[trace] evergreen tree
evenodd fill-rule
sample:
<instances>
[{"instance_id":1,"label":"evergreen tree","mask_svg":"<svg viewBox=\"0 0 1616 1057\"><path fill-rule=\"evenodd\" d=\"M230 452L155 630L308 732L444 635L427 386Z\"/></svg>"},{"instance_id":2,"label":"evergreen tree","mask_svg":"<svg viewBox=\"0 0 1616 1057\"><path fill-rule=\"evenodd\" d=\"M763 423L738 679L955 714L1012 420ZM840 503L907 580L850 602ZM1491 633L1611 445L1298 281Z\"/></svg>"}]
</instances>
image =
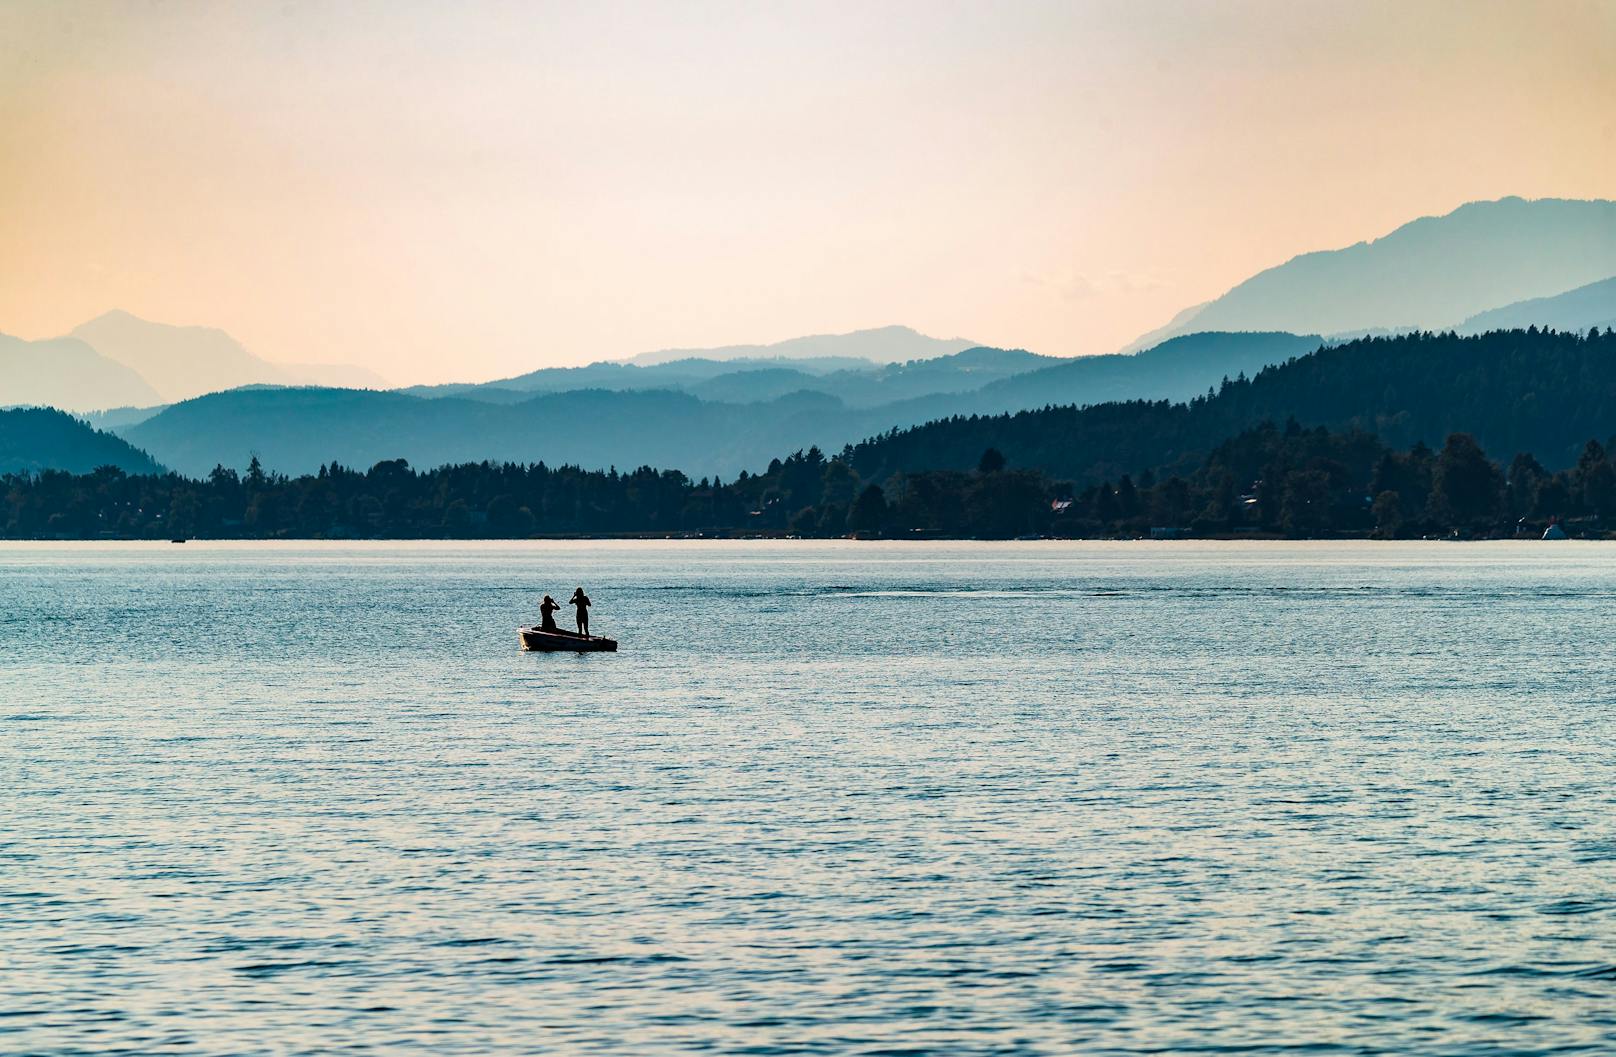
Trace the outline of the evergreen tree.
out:
<instances>
[{"instance_id":1,"label":"evergreen tree","mask_svg":"<svg viewBox=\"0 0 1616 1057\"><path fill-rule=\"evenodd\" d=\"M887 503L883 489L879 485L869 484L858 496L849 514L847 525L850 531L868 533L879 532L884 525L887 514Z\"/></svg>"},{"instance_id":2,"label":"evergreen tree","mask_svg":"<svg viewBox=\"0 0 1616 1057\"><path fill-rule=\"evenodd\" d=\"M1460 433L1450 435L1435 463L1430 503L1432 517L1447 526L1468 528L1497 517L1503 482L1498 468L1485 455L1472 436Z\"/></svg>"}]
</instances>

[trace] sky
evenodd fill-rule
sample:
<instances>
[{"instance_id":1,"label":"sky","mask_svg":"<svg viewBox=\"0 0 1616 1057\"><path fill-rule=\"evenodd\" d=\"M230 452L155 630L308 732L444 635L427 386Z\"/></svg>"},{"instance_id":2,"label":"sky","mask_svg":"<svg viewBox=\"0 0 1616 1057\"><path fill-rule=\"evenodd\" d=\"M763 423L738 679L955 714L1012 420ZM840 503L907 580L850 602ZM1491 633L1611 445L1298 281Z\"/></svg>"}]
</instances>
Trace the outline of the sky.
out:
<instances>
[{"instance_id":1,"label":"sky","mask_svg":"<svg viewBox=\"0 0 1616 1057\"><path fill-rule=\"evenodd\" d=\"M358 363L401 383L478 380L666 348L752 343L901 323L931 334L1063 356L1110 352L1178 312L1300 252L1348 245L1467 201L1503 197L1616 197L1616 0L1323 2L820 0L816 2L219 2L0 0L0 332L48 338L114 307L163 322L220 326L272 361Z\"/></svg>"}]
</instances>

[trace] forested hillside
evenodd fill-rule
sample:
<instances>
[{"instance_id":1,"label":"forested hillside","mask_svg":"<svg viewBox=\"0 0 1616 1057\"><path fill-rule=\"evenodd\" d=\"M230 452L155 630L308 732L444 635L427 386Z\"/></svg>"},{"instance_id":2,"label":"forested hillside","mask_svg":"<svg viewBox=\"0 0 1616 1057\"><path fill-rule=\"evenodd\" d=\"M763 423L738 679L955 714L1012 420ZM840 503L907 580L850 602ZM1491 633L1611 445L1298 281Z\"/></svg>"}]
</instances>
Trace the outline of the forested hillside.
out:
<instances>
[{"instance_id":1,"label":"forested hillside","mask_svg":"<svg viewBox=\"0 0 1616 1057\"><path fill-rule=\"evenodd\" d=\"M1077 357L990 383L962 403L966 412L993 413L1064 404L1083 405L1132 400L1189 400L1220 384L1222 378L1251 373L1315 351L1324 343L1320 336L1274 332L1202 332L1175 337L1143 352Z\"/></svg>"},{"instance_id":2,"label":"forested hillside","mask_svg":"<svg viewBox=\"0 0 1616 1057\"><path fill-rule=\"evenodd\" d=\"M1011 462L1086 484L1149 468L1181 472L1194 468L1222 440L1267 421L1363 430L1393 447L1440 443L1449 433L1469 432L1488 450L1508 453L1531 451L1551 468L1574 464L1587 438L1616 434L1616 334L1606 331L1584 335L1530 329L1461 337L1450 333L1362 339L1333 347L1222 385L1216 394L1179 405L1162 401L1117 403L1085 408L1066 407L995 416L957 417L890 433L855 446L850 459L859 473L874 480L912 469L969 469L987 447L999 449Z\"/></svg>"},{"instance_id":3,"label":"forested hillside","mask_svg":"<svg viewBox=\"0 0 1616 1057\"><path fill-rule=\"evenodd\" d=\"M48 469L58 469L73 473L85 473L108 464L128 473L156 473L161 469L155 461L120 438L94 429L65 413L51 409L23 408L0 411L0 474L32 473Z\"/></svg>"},{"instance_id":4,"label":"forested hillside","mask_svg":"<svg viewBox=\"0 0 1616 1057\"><path fill-rule=\"evenodd\" d=\"M416 472L400 460L384 461L363 472L333 465L294 479L265 472L255 462L244 476L220 467L201 481L173 475L130 476L110 466L79 477L58 472L0 477L0 536L15 538L523 538L536 535L653 534L948 537L1207 535L1362 536L1536 536L1556 520L1574 535L1607 537L1616 526L1616 469L1597 440L1586 443L1574 467L1551 474L1529 455L1516 455L1506 473L1465 433L1448 437L1438 452L1421 444L1396 453L1368 434L1265 424L1218 444L1200 466L1185 475L1160 475L1148 470L1079 489L1035 470L1010 468L995 449L984 450L973 469L904 472L878 482L864 479L844 460L809 449L726 483L647 468L624 474L545 466L483 463Z\"/></svg>"}]
</instances>

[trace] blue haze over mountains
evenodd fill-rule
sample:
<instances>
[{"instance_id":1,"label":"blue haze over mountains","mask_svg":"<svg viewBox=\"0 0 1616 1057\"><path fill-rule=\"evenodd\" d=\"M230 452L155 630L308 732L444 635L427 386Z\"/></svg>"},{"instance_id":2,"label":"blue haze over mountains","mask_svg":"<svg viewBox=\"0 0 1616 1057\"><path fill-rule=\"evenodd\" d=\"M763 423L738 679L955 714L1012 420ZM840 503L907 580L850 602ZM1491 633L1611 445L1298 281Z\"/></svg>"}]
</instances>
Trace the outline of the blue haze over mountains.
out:
<instances>
[{"instance_id":1,"label":"blue haze over mountains","mask_svg":"<svg viewBox=\"0 0 1616 1057\"><path fill-rule=\"evenodd\" d=\"M1303 330L1349 337L1375 331L1414 329L1444 331L1480 313L1531 298L1549 297L1616 275L1616 202L1606 200L1510 199L1469 203L1443 216L1416 219L1377 239L1336 250L1307 253L1256 274L1213 301L1183 312L1166 326L1141 337L1124 351L1147 347L1176 334L1210 330Z\"/></svg>"},{"instance_id":2,"label":"blue haze over mountains","mask_svg":"<svg viewBox=\"0 0 1616 1057\"><path fill-rule=\"evenodd\" d=\"M213 327L168 325L145 320L116 309L78 326L69 335L32 342L0 334L0 406L39 405L80 412L114 408L159 407L166 403L251 384L385 386L387 381L367 369L352 366L272 363L247 350L226 332Z\"/></svg>"},{"instance_id":3,"label":"blue haze over mountains","mask_svg":"<svg viewBox=\"0 0 1616 1057\"><path fill-rule=\"evenodd\" d=\"M1467 205L1445 216L1422 218L1370 243L1300 257L1259 274L1129 346L1130 353L1067 358L928 337L903 327L804 338L774 345L651 352L625 362L540 370L495 382L382 390L252 385L161 404L200 379L297 380L296 369L259 362L220 330L156 325L113 312L60 339L35 343L0 337L0 404L39 403L75 409L145 404L86 416L175 471L200 476L219 463L241 469L253 455L280 473L309 472L332 460L359 468L398 457L418 466L488 460L628 468L649 464L699 477L760 470L771 459L814 444L832 452L873 435L939 418L1124 400L1185 400L1242 373L1248 375L1356 334L1412 328L1467 331L1533 324L1576 330L1616 322L1616 202L1508 199ZM56 465L47 451L0 460L0 471ZM118 464L142 466L138 452Z\"/></svg>"},{"instance_id":4,"label":"blue haze over mountains","mask_svg":"<svg viewBox=\"0 0 1616 1057\"><path fill-rule=\"evenodd\" d=\"M740 371L655 386L539 392L513 402L508 388L430 398L405 393L310 389L241 389L181 403L123 431L125 438L182 473L204 474L217 462L239 467L255 453L265 465L289 473L309 472L332 460L362 468L386 458L404 458L418 467L486 459L626 468L647 464L679 469L694 477L754 471L778 455L815 445L833 452L872 434L945 416L1125 397L1180 400L1204 391L1227 373L1248 372L1317 347L1318 339L1283 335L1193 335L1135 357L1114 356L1063 360L1016 351L974 348L941 359L825 375L830 393L809 384L782 386L777 370ZM709 392L717 381L759 397L739 403L705 399L681 386ZM899 399L879 401L878 392L898 393ZM925 381L911 389L910 374Z\"/></svg>"},{"instance_id":5,"label":"blue haze over mountains","mask_svg":"<svg viewBox=\"0 0 1616 1057\"><path fill-rule=\"evenodd\" d=\"M1459 326L1458 331L1469 335L1490 330L1523 328L1535 326L1567 331L1585 331L1591 328L1616 328L1616 276L1577 288L1555 296L1536 298L1518 302L1471 316Z\"/></svg>"}]
</instances>

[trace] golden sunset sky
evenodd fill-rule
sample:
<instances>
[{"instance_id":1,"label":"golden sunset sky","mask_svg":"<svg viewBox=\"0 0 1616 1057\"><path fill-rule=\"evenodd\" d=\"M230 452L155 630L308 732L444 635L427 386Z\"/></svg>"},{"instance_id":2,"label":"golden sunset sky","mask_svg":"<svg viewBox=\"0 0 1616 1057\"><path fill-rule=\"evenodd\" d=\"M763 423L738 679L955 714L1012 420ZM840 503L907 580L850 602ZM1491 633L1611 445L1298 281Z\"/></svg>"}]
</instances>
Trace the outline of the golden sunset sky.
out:
<instances>
[{"instance_id":1,"label":"golden sunset sky","mask_svg":"<svg viewBox=\"0 0 1616 1057\"><path fill-rule=\"evenodd\" d=\"M0 332L50 337L115 306L161 322L219 325L270 360L357 362L402 383L486 378L669 347L759 342L901 322L931 334L1064 355L1105 352L1290 255L1379 236L1411 218L1498 196L1616 197L1616 2L1192 2L434 3L0 1Z\"/></svg>"}]
</instances>

